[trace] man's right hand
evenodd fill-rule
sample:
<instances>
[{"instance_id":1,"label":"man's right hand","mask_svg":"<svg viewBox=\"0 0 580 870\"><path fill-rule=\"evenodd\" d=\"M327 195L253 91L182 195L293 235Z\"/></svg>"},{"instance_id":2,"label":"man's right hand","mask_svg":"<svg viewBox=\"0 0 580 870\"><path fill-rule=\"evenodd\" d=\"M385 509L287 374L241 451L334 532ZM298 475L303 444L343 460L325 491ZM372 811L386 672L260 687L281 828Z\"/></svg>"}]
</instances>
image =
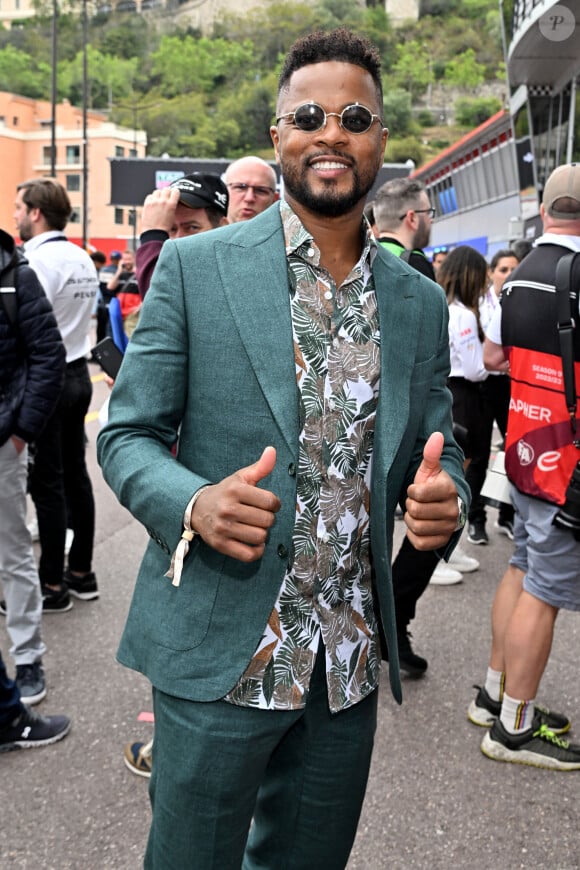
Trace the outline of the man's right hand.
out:
<instances>
[{"instance_id":1,"label":"man's right hand","mask_svg":"<svg viewBox=\"0 0 580 870\"><path fill-rule=\"evenodd\" d=\"M257 484L274 470L276 459L276 451L274 447L266 447L258 461L252 465L239 470L219 483L205 487L194 505L191 517L191 526L207 544L219 552L243 562L257 561L263 555L269 530L273 525L281 504L279 498L270 491L258 488Z\"/></svg>"},{"instance_id":2,"label":"man's right hand","mask_svg":"<svg viewBox=\"0 0 580 870\"><path fill-rule=\"evenodd\" d=\"M177 188L166 187L154 191L145 198L141 218L141 233L153 229L166 231L169 234L175 223L175 214L177 206L179 202L180 192Z\"/></svg>"}]
</instances>

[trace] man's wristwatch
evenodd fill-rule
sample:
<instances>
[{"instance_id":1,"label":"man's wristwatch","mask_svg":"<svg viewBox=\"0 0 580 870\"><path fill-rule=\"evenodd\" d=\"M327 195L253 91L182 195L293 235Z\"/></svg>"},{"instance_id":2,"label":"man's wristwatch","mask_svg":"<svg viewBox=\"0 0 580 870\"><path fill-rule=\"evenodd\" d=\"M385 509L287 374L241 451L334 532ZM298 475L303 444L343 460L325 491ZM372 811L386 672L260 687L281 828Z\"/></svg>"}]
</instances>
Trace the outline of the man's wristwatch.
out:
<instances>
[{"instance_id":1,"label":"man's wristwatch","mask_svg":"<svg viewBox=\"0 0 580 870\"><path fill-rule=\"evenodd\" d=\"M458 511L459 511L456 525L454 531L455 532L459 531L463 529L466 523L467 519L467 512L466 505L462 498L459 495L457 498L458 507Z\"/></svg>"}]
</instances>

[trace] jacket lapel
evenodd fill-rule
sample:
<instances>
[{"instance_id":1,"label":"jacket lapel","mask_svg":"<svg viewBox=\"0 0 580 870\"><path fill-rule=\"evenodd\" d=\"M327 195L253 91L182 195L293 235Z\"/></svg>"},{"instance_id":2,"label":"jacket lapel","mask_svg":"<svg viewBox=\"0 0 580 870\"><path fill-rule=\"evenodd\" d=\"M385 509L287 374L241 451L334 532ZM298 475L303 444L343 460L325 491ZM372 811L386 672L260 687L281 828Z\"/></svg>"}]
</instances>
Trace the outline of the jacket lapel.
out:
<instances>
[{"instance_id":1,"label":"jacket lapel","mask_svg":"<svg viewBox=\"0 0 580 870\"><path fill-rule=\"evenodd\" d=\"M296 450L298 427L298 394L296 382L286 258L279 215L276 215L278 232L260 233L248 239L248 243L223 242L216 245L216 256L224 294L227 299L234 321L259 383L284 438L292 451ZM265 226L276 229L276 224L270 220ZM264 228L264 221L260 221L260 229Z\"/></svg>"},{"instance_id":2,"label":"jacket lapel","mask_svg":"<svg viewBox=\"0 0 580 870\"><path fill-rule=\"evenodd\" d=\"M419 280L418 275L399 273L399 263L395 257L387 257L380 250L373 264L373 270L379 315L381 339L381 381L377 414L377 428L375 434L375 464L379 458L383 475L391 465L408 421L409 405L409 384L415 362L417 341L420 330L419 322L421 306L411 303L415 296L415 287Z\"/></svg>"}]
</instances>

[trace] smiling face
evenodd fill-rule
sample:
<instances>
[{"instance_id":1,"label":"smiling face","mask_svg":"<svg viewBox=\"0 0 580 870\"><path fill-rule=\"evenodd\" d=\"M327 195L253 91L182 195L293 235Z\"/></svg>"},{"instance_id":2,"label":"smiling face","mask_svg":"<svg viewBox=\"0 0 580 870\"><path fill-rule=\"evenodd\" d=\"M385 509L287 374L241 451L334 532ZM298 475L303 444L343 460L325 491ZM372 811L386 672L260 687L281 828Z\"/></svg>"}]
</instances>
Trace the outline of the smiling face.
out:
<instances>
[{"instance_id":1,"label":"smiling face","mask_svg":"<svg viewBox=\"0 0 580 870\"><path fill-rule=\"evenodd\" d=\"M298 214L302 208L312 213L328 217L339 217L357 208L362 212L366 195L370 190L383 160L388 134L379 121L375 121L367 132L360 134L349 133L340 126L338 116L328 116L325 126L314 132L306 132L295 127L290 118L281 119L271 132L277 159L282 171L286 198ZM346 106L358 103L367 107L372 113L382 117L382 109L374 82L367 71L353 64L331 61L302 67L292 74L288 88L280 92L277 108L277 117L293 111L303 103L314 101L328 113L341 113Z\"/></svg>"}]
</instances>

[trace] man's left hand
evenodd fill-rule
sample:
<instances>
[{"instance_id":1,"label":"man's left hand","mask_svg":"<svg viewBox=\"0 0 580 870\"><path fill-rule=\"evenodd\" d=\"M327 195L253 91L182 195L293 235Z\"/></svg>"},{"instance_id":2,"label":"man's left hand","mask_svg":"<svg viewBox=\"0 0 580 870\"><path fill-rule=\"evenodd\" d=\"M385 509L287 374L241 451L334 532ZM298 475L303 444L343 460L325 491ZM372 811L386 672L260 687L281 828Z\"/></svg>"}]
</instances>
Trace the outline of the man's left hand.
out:
<instances>
[{"instance_id":1,"label":"man's left hand","mask_svg":"<svg viewBox=\"0 0 580 870\"><path fill-rule=\"evenodd\" d=\"M455 530L459 513L458 506L458 492L452 479L441 466L440 461L444 443L444 437L440 432L433 432L425 445L421 464L415 475L414 481L407 490L405 521L408 528L408 537L415 548L422 551L444 547Z\"/></svg>"}]
</instances>

